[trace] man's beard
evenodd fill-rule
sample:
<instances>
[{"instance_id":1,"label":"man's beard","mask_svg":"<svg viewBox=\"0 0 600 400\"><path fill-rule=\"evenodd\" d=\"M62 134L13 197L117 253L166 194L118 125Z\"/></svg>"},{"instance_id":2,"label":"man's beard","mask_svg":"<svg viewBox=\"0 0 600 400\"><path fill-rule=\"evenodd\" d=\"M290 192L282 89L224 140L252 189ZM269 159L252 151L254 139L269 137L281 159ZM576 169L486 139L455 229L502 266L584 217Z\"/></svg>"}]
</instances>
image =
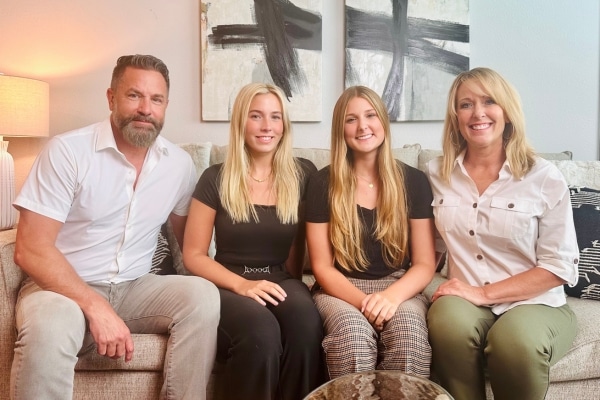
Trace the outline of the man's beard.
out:
<instances>
[{"instance_id":1,"label":"man's beard","mask_svg":"<svg viewBox=\"0 0 600 400\"><path fill-rule=\"evenodd\" d=\"M117 118L117 124L122 133L125 140L134 146L148 148L153 144L157 136L160 134L163 124L152 118L137 115L122 119ZM152 123L152 127L134 127L132 124L133 121L140 121Z\"/></svg>"}]
</instances>

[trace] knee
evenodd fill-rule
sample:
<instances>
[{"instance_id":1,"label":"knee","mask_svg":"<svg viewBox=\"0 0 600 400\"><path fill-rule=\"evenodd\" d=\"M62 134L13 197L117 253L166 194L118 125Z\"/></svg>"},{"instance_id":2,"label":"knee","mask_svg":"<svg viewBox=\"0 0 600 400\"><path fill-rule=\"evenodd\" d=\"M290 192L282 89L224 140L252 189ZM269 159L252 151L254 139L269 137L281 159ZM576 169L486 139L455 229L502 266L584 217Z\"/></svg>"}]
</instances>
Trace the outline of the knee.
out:
<instances>
[{"instance_id":1,"label":"knee","mask_svg":"<svg viewBox=\"0 0 600 400\"><path fill-rule=\"evenodd\" d=\"M282 329L285 333L286 338L292 339L300 345L310 345L310 343L316 342L320 343L323 337L323 324L320 316L314 305L311 304L306 306L296 308L292 314L283 316L284 320L280 320L281 316L278 317Z\"/></svg>"},{"instance_id":2,"label":"knee","mask_svg":"<svg viewBox=\"0 0 600 400\"><path fill-rule=\"evenodd\" d=\"M220 296L217 287L211 282L203 278L194 276L182 276L181 282L178 283L178 296L180 296L182 306L185 307L186 319L196 322L205 326L217 326L220 315Z\"/></svg>"},{"instance_id":3,"label":"knee","mask_svg":"<svg viewBox=\"0 0 600 400\"><path fill-rule=\"evenodd\" d=\"M519 369L519 366L531 366L540 362L547 365L549 357L547 353L542 347L541 342L535 338L531 338L532 340L515 335L508 332L496 332L492 329L488 335L487 345L485 349L485 354L490 368L500 368Z\"/></svg>"},{"instance_id":4,"label":"knee","mask_svg":"<svg viewBox=\"0 0 600 400\"><path fill-rule=\"evenodd\" d=\"M65 343L72 343L75 354L80 348L85 334L85 318L81 309L73 300L54 292L46 291L40 291L29 295L22 300L18 311L17 322L19 333L18 340L19 344L28 346L32 348L39 347L46 352L51 348L55 348Z\"/></svg>"},{"instance_id":5,"label":"knee","mask_svg":"<svg viewBox=\"0 0 600 400\"><path fill-rule=\"evenodd\" d=\"M326 352L330 352L337 348L341 349L356 348L358 343L360 348L367 347L375 353L377 350L377 338L374 330L366 319L352 318L350 319L338 321L335 328L329 329L323 342L323 346Z\"/></svg>"},{"instance_id":6,"label":"knee","mask_svg":"<svg viewBox=\"0 0 600 400\"><path fill-rule=\"evenodd\" d=\"M452 347L474 346L479 347L485 342L490 322L486 319L471 315L462 308L460 302L451 297L442 297L432 304L427 315L427 322L428 334L432 347L436 347L440 349L448 349Z\"/></svg>"}]
</instances>

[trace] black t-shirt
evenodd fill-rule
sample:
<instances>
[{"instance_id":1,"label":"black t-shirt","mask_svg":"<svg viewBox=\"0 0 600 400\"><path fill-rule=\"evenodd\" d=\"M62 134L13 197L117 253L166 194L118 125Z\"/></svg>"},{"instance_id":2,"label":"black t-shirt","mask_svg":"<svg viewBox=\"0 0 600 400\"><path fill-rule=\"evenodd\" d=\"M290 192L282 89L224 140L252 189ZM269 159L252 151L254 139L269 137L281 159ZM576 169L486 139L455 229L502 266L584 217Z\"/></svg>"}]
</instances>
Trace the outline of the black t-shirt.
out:
<instances>
[{"instance_id":1,"label":"black t-shirt","mask_svg":"<svg viewBox=\"0 0 600 400\"><path fill-rule=\"evenodd\" d=\"M384 263L381 243L374 236L377 209L370 210L357 205L359 219L366 228L368 234L363 238L366 255L369 262L368 268L364 271L355 271L349 272L344 270L336 263L335 267L346 276L364 279L377 279L388 275L395 271ZM398 161L398 165L403 167L409 219L420 219L433 218L433 211L431 205L433 197L429 183L425 175L422 171ZM328 196L329 188L330 165L311 175L307 190L306 211L305 217L306 222L317 223L328 223L330 218L330 212ZM400 268L407 268L410 263L410 254L405 259Z\"/></svg>"},{"instance_id":2,"label":"black t-shirt","mask_svg":"<svg viewBox=\"0 0 600 400\"><path fill-rule=\"evenodd\" d=\"M234 223L230 216L222 206L219 189L219 174L222 168L222 164L216 164L206 169L202 174L196 186L193 197L208 206L216 210L215 225L215 237L216 251L215 260L225 266L239 266L258 267L283 264L288 257L290 249L297 232L298 224L283 224L278 220L275 205L254 205L259 219L258 223L250 217L250 222ZM303 181L300 186L301 192L301 200L304 199L306 185L310 174L316 171L314 164L306 159L298 158L297 160L303 172Z\"/></svg>"}]
</instances>

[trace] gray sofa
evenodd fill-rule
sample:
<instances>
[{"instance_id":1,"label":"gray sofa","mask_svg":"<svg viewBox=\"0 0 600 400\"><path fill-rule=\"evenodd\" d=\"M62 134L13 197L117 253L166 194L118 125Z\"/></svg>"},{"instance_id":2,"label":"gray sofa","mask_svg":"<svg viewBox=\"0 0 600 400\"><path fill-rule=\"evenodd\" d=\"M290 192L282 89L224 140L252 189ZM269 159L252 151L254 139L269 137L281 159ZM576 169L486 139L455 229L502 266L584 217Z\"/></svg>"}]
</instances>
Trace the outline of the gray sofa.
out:
<instances>
[{"instance_id":1,"label":"gray sofa","mask_svg":"<svg viewBox=\"0 0 600 400\"><path fill-rule=\"evenodd\" d=\"M80 357L76 368L74 398L95 400L130 399L146 400L157 398L162 382L162 368L166 344L166 335L137 334L133 336L136 350L133 361L127 365L121 360L111 360L90 352ZM600 385L600 302L569 297L568 301L579 318L579 333L570 352L551 369L551 382L547 400L599 398ZM16 230L0 231L0 399L8 399L10 369L16 337L14 325L14 310L20 284L25 277L21 270L14 264L13 258ZM582 162L570 161L570 153L543 155L547 158L560 159L555 162L571 184L600 189L600 161ZM209 143L181 144L194 159L199 173L209 165L222 161L226 150L226 146L214 146ZM394 149L395 157L409 164L422 169L428 160L438 155L439 151L421 149L418 144ZM329 151L324 149L295 149L296 155L312 160L319 168L327 164L329 159ZM179 273L184 273L179 250L176 245L171 247L173 261ZM438 275L425 291L431 293L444 278ZM173 238L167 234L170 244L174 243ZM310 284L311 277L307 275L304 279Z\"/></svg>"}]
</instances>

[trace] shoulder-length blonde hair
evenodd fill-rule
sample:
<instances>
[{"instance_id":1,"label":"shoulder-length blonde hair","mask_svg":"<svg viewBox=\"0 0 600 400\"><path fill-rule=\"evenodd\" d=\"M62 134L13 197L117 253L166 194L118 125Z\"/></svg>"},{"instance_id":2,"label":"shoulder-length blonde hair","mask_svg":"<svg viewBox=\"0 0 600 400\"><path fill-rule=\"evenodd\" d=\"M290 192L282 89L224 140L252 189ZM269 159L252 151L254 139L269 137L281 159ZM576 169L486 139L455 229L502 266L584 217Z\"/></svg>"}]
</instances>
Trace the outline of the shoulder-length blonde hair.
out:
<instances>
[{"instance_id":1,"label":"shoulder-length blonde hair","mask_svg":"<svg viewBox=\"0 0 600 400\"><path fill-rule=\"evenodd\" d=\"M447 109L443 134L443 156L441 176L446 182L450 182L451 173L456 157L467 147L467 143L460 132L458 123L457 110L457 91L464 82L473 82L480 85L486 95L502 108L507 123L503 134L503 140L506 156L514 176L519 178L525 175L535 163L535 153L528 143L525 134L525 120L519 95L512 85L499 74L492 69L480 67L459 74L455 79L449 91Z\"/></svg>"},{"instance_id":2,"label":"shoulder-length blonde hair","mask_svg":"<svg viewBox=\"0 0 600 400\"><path fill-rule=\"evenodd\" d=\"M398 268L407 255L408 229L408 218L403 173L392 153L391 146L391 134L388 114L382 99L372 90L363 86L355 86L345 90L335 104L332 121L331 136L331 159L329 193L330 217L330 235L335 259L340 267L348 271L356 270L365 271L369 265L362 239L369 229L361 224L355 199L357 179L354 169L352 150L348 147L344 138L344 133L347 107L350 100L357 97L367 100L373 107L384 129L384 141L377 151L377 170L379 177L379 190L377 204L375 235L377 240L381 241L384 261L391 268Z\"/></svg>"},{"instance_id":3,"label":"shoulder-length blonde hair","mask_svg":"<svg viewBox=\"0 0 600 400\"><path fill-rule=\"evenodd\" d=\"M283 133L276 150L272 164L273 190L275 194L277 215L281 223L298 223L298 208L300 200L300 183L302 176L302 171L292 154L292 133L291 124L284 97L280 89L273 85L261 83L252 83L243 87L239 92L234 103L231 118L229 144L225 161L220 176L220 185L221 201L224 208L230 215L234 222L249 222L251 217L258 222L258 216L251 201L248 180L249 173L253 160L245 145L245 129L251 102L258 95L273 94L278 98L281 108L283 127Z\"/></svg>"}]
</instances>

